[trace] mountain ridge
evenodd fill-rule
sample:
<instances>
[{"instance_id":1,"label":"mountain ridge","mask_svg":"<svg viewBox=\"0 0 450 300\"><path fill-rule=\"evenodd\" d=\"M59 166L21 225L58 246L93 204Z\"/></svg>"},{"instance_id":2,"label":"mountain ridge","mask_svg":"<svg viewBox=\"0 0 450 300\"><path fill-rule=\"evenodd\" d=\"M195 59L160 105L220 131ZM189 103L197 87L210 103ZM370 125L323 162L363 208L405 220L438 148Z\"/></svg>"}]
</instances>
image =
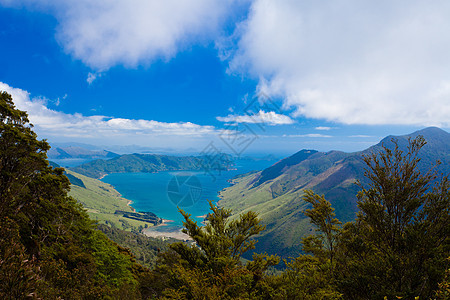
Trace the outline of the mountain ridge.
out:
<instances>
[{"instance_id":1,"label":"mountain ridge","mask_svg":"<svg viewBox=\"0 0 450 300\"><path fill-rule=\"evenodd\" d=\"M69 146L67 147L52 147L47 153L49 159L70 159L75 158L90 159L113 158L120 155L110 151L104 150L88 149L83 147L77 146Z\"/></svg>"},{"instance_id":2,"label":"mountain ridge","mask_svg":"<svg viewBox=\"0 0 450 300\"><path fill-rule=\"evenodd\" d=\"M70 169L80 174L97 179L105 175L113 173L134 173L138 172L151 173L162 171L187 171L202 170L206 171L211 170L225 170L232 167L233 163L231 157L227 155L223 155L220 160L211 162L211 158L204 156L174 156L154 154L126 154L118 156L108 160L100 159L95 160Z\"/></svg>"},{"instance_id":3,"label":"mountain ridge","mask_svg":"<svg viewBox=\"0 0 450 300\"><path fill-rule=\"evenodd\" d=\"M346 153L338 151L320 152L313 150L302 150L264 170L233 180L233 185L221 191L219 204L223 207L232 209L235 215L252 210L260 214L260 218L267 229L259 237L255 252L267 252L271 254L279 253L284 257L297 255L300 248L301 238L313 230L303 212L308 206L301 198L305 189L310 189L319 194L323 194L335 209L337 217L344 222L353 220L357 210L357 201L356 194L360 188L354 183L358 180L364 184L364 170L366 166L362 156L382 150L382 144L389 148L394 146L393 139L397 141L401 150L406 151L408 139L422 135L428 141L420 153L421 160L420 165L420 170L427 170L432 167L439 158L442 162L437 169L445 174L450 174L450 134L443 130L435 127L430 127L402 136L389 136L383 139L378 143L362 151L350 153ZM309 151L315 153L305 153Z\"/></svg>"}]
</instances>

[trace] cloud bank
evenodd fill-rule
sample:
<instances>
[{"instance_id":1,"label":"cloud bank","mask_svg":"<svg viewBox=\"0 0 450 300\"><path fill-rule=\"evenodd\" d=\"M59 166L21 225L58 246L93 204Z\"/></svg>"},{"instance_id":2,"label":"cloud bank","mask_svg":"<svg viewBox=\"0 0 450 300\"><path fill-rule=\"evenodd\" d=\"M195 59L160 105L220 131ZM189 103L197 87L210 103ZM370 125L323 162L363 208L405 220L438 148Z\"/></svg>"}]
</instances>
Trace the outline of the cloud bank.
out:
<instances>
[{"instance_id":1,"label":"cloud bank","mask_svg":"<svg viewBox=\"0 0 450 300\"><path fill-rule=\"evenodd\" d=\"M240 38L230 62L230 71L260 78L259 89L272 96L284 99L284 105L295 109L295 115L347 124L398 124L450 126L450 35L450 1L435 1L432 6L428 1L358 1L354 0L332 1L255 0L252 4L248 19L239 26Z\"/></svg>"},{"instance_id":2,"label":"cloud bank","mask_svg":"<svg viewBox=\"0 0 450 300\"><path fill-rule=\"evenodd\" d=\"M153 138L158 140L161 144L168 137L174 137L179 140L184 138L191 139L198 137L204 137L210 135L215 135L217 132L213 126L204 126L188 122L169 123L150 120L138 120L119 118L113 118L100 115L88 116L84 116L80 114L68 114L50 109L47 106L46 100L42 98L31 98L29 92L18 88L14 88L4 83L0 82L0 91L5 91L12 95L15 104L17 108L28 112L30 122L35 125L35 129L38 134L47 137L58 137L90 139L93 141L104 140L115 141L118 143L127 142L130 137L135 143L137 140L150 142Z\"/></svg>"},{"instance_id":3,"label":"cloud bank","mask_svg":"<svg viewBox=\"0 0 450 300\"><path fill-rule=\"evenodd\" d=\"M369 125L392 124L450 127L450 34L450 1L437 0L432 3L424 0L374 1L346 0L338 1L252 0L245 20L239 23L231 36L224 36L226 20L248 7L237 1L189 0L180 1L174 0L159 1L141 0L90 1L86 0L0 0L4 6L32 9L51 14L57 19L56 38L67 53L93 69L87 80L90 84L105 71L114 66L136 67L150 64L155 60L168 60L193 45L215 41L219 57L229 62L229 72L259 79L258 90L283 100L285 108L293 108L295 117L304 117L346 124L365 124Z\"/></svg>"},{"instance_id":4,"label":"cloud bank","mask_svg":"<svg viewBox=\"0 0 450 300\"><path fill-rule=\"evenodd\" d=\"M123 65L127 67L136 67L140 65L148 65L156 59L168 60L176 55L178 51L194 44L211 40L221 28L222 23L231 11L232 0L217 1L211 0L166 0L162 1L154 0L114 0L63 0L59 1L43 0L0 0L1 5L16 7L24 7L53 14L57 20L56 37L66 52L95 70L104 71L116 65Z\"/></svg>"}]
</instances>

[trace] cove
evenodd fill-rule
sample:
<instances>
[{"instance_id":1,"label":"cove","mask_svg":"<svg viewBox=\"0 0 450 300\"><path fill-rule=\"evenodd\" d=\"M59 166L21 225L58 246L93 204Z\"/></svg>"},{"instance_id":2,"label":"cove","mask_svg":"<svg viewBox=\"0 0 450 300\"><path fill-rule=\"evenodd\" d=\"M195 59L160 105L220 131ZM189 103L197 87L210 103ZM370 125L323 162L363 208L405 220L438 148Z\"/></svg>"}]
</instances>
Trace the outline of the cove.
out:
<instances>
[{"instance_id":1,"label":"cove","mask_svg":"<svg viewBox=\"0 0 450 300\"><path fill-rule=\"evenodd\" d=\"M210 211L208 200L212 200L215 204L219 199L218 192L230 185L229 180L237 175L242 174L255 170L261 170L268 167L273 164L276 160L237 160L235 170L216 172L212 175L204 172L194 171L158 172L159 173L116 173L105 176L101 181L113 185L118 192L124 197L132 201L132 206L139 212L149 211L164 219L173 221L164 226L164 230L178 230L182 225L183 217L179 212L177 208L177 204L185 211L191 215L199 224Z\"/></svg>"}]
</instances>

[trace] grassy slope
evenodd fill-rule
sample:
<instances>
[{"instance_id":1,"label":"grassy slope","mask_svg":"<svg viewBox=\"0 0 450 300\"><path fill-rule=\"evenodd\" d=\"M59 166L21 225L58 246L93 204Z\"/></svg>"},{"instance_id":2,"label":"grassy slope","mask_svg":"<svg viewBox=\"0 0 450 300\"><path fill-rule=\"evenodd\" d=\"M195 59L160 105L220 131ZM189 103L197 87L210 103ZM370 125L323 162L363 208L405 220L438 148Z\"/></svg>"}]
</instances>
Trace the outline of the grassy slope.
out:
<instances>
[{"instance_id":1,"label":"grassy slope","mask_svg":"<svg viewBox=\"0 0 450 300\"><path fill-rule=\"evenodd\" d=\"M234 185L222 191L220 195L222 200L219 202L220 206L233 209L234 216L250 211L258 212L262 224L266 226L266 230L261 233L257 238L258 240L256 252L266 252L275 253L286 257L297 254L300 248L301 238L313 230L307 219L303 216L302 211L306 208L306 204L300 198L303 191L298 191L290 192L272 199L272 194L269 183L262 184L255 189L251 189L251 183L258 174L253 174L246 177L235 180Z\"/></svg>"},{"instance_id":2,"label":"grassy slope","mask_svg":"<svg viewBox=\"0 0 450 300\"><path fill-rule=\"evenodd\" d=\"M256 252L267 252L284 256L291 256L296 254L300 249L301 238L314 230L303 212L307 205L301 199L304 189L311 189L320 194L325 194L326 199L330 201L335 210L337 217L342 221L346 222L354 219L357 210L356 203L356 194L360 188L353 183L358 179L365 183L364 172L365 165L362 160L362 154L381 151L381 143L361 152L347 154L335 151L324 153L315 152L311 154L308 149L301 151L260 172L241 177L234 180L234 185L222 191L221 196L220 206L233 209L233 214L237 215L248 210L252 210L258 213L266 229L258 238ZM423 135L429 143L422 149L421 154L423 172L432 167L437 159L443 161L438 170L444 174L450 174L450 134L437 128L428 128L409 135L410 136ZM399 146L406 152L408 136L396 137L399 141ZM392 148L391 136L381 141L386 145Z\"/></svg>"},{"instance_id":3,"label":"grassy slope","mask_svg":"<svg viewBox=\"0 0 450 300\"><path fill-rule=\"evenodd\" d=\"M302 198L304 191L310 189L325 195L336 209L337 217L345 221L353 219L356 211L356 188L354 184L357 174L362 172L361 160L339 154L338 155L317 153L306 160L283 170L280 175L263 182L258 181L262 172L235 179L232 186L221 191L219 206L232 209L235 216L250 210L257 212L261 219L261 223L267 227L257 238L256 252L266 252L287 257L298 255L301 248L301 239L314 230L304 212L308 205ZM315 166L327 166L319 169ZM330 156L335 156L330 161Z\"/></svg>"},{"instance_id":4,"label":"grassy slope","mask_svg":"<svg viewBox=\"0 0 450 300\"><path fill-rule=\"evenodd\" d=\"M81 203L86 208L88 213L92 219L97 221L102 224L109 222L113 224L118 228L127 230L136 229L140 226L146 227L144 225L153 226L149 223L122 217L121 215L114 215L115 210L132 211L131 207L126 204L130 201L121 196L112 186L99 180L93 179L66 169L67 173L83 181L86 188L74 185L71 185L71 190L69 194Z\"/></svg>"}]
</instances>

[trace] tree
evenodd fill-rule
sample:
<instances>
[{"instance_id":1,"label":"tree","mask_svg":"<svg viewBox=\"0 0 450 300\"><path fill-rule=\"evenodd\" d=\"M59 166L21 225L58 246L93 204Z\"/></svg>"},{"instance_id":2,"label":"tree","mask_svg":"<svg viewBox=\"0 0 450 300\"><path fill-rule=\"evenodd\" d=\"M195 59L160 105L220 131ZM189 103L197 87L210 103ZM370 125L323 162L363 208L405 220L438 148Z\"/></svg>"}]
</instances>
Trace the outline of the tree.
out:
<instances>
[{"instance_id":1,"label":"tree","mask_svg":"<svg viewBox=\"0 0 450 300\"><path fill-rule=\"evenodd\" d=\"M324 196L319 196L310 190L306 190L302 200L312 204L313 208L311 209L306 209L304 213L310 218L310 222L316 226L316 231L321 233L315 235L311 235L303 239L303 250L307 253L311 253L318 257L329 259L331 272L333 272L334 266L333 259L336 251L335 248L340 230L339 224L343 224L335 217L334 209Z\"/></svg>"},{"instance_id":2,"label":"tree","mask_svg":"<svg viewBox=\"0 0 450 300\"><path fill-rule=\"evenodd\" d=\"M32 130L32 126L29 122L26 112L15 109L11 96L5 92L0 92L0 199L4 199L0 203L0 215L5 215L11 213L18 213L25 204L27 199L23 195L27 193L27 185L40 175L36 170L41 170L46 168L48 164L46 160L46 151L51 148L46 141L38 141L37 136Z\"/></svg>"},{"instance_id":3,"label":"tree","mask_svg":"<svg viewBox=\"0 0 450 300\"><path fill-rule=\"evenodd\" d=\"M309 217L311 224L316 225L316 233L305 237L302 240L304 254L290 261L284 261L287 267L280 279L281 283L278 287L279 292L283 299L341 299L342 295L337 291L334 272L335 268L336 245L341 230L340 226L341 222L335 218L334 210L329 202L322 196L316 194L310 190L306 190L304 195L303 200L311 204L312 208L304 210L305 215Z\"/></svg>"},{"instance_id":4,"label":"tree","mask_svg":"<svg viewBox=\"0 0 450 300\"><path fill-rule=\"evenodd\" d=\"M29 259L22 244L21 244L17 228L17 225L8 219L4 219L0 224L0 299L22 299L30 296L34 294L38 288L40 279L38 266L35 259Z\"/></svg>"},{"instance_id":5,"label":"tree","mask_svg":"<svg viewBox=\"0 0 450 300\"><path fill-rule=\"evenodd\" d=\"M355 221L345 225L338 244L340 255L340 286L347 297L355 299L379 299L385 296L390 298L397 297L413 298L418 296L422 299L432 297L438 283L442 280L445 269L445 260L449 255L449 211L450 207L449 196L449 182L447 177L439 178L432 169L423 175L418 168L420 150L426 143L422 136L415 139L410 139L407 154L400 150L396 140L393 140L394 149L383 146L383 152L366 155L364 159L367 166L365 176L370 180L367 186L360 184L361 190L358 194L358 206L360 210Z\"/></svg>"},{"instance_id":6,"label":"tree","mask_svg":"<svg viewBox=\"0 0 450 300\"><path fill-rule=\"evenodd\" d=\"M254 248L256 241L251 238L263 230L264 226L259 225L259 220L255 212L250 212L240 215L238 219L229 221L231 210L217 207L210 202L212 213L208 214L207 224L201 228L196 222L191 219L190 215L180 210L185 219L183 232L192 239L193 243L184 243L180 242L169 245L172 251L164 253L161 262L154 273L158 282L162 283L156 294L170 296L174 298L205 299L227 299L231 297L254 298L261 294L265 288L263 284L265 277L265 271L271 266L278 264L279 260L276 256L259 255L255 254L250 262L243 264L241 258L242 254Z\"/></svg>"},{"instance_id":7,"label":"tree","mask_svg":"<svg viewBox=\"0 0 450 300\"><path fill-rule=\"evenodd\" d=\"M0 293L1 297L22 298L28 295L46 298L101 298L119 292L136 296L137 281L133 272L134 261L129 253L105 237L103 233L95 230L95 225L89 218L86 212L76 200L68 196L70 183L62 168L52 168L47 161L46 151L51 148L45 140L39 141L30 124L26 112L16 109L10 95L1 91L0 96L0 253Z\"/></svg>"}]
</instances>

